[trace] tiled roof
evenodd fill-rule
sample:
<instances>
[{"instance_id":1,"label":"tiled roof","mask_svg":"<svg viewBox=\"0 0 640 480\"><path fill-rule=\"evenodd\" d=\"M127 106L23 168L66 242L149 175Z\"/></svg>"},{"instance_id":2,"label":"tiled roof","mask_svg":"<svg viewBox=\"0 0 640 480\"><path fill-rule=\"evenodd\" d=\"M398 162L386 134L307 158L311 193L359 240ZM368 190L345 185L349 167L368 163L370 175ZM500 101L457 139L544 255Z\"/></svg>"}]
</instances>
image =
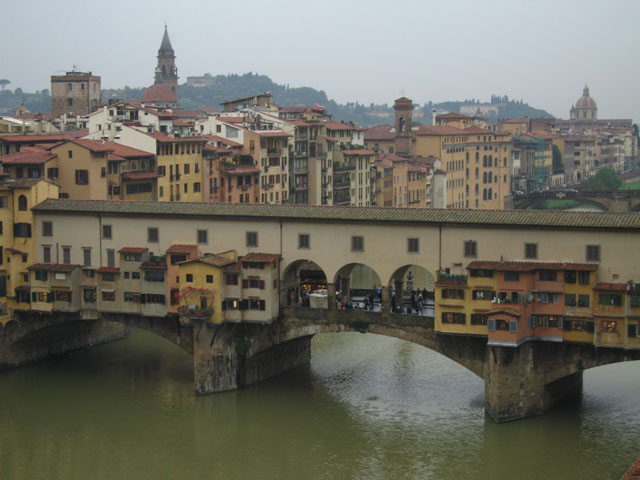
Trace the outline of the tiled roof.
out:
<instances>
[{"instance_id":1,"label":"tiled roof","mask_svg":"<svg viewBox=\"0 0 640 480\"><path fill-rule=\"evenodd\" d=\"M141 98L142 102L147 102L151 103L156 102L178 102L175 94L169 86L161 84L154 84L146 89L143 93Z\"/></svg>"},{"instance_id":2,"label":"tiled roof","mask_svg":"<svg viewBox=\"0 0 640 480\"><path fill-rule=\"evenodd\" d=\"M264 262L266 263L275 261L280 259L280 254L275 254L263 253L251 252L241 258L240 261L245 262Z\"/></svg>"},{"instance_id":3,"label":"tiled roof","mask_svg":"<svg viewBox=\"0 0 640 480\"><path fill-rule=\"evenodd\" d=\"M372 155L376 154L372 151L364 149L360 149L358 150L345 150L344 149L343 154L347 156L350 155Z\"/></svg>"},{"instance_id":4,"label":"tiled roof","mask_svg":"<svg viewBox=\"0 0 640 480\"><path fill-rule=\"evenodd\" d=\"M4 165L25 165L23 164L38 165L43 164L57 156L57 155L50 152L39 149L30 149L24 148L22 151L12 154L0 156L0 162Z\"/></svg>"},{"instance_id":5,"label":"tiled roof","mask_svg":"<svg viewBox=\"0 0 640 480\"><path fill-rule=\"evenodd\" d=\"M35 185L39 182L44 181L51 183L43 178L10 178L8 179L4 179L0 187L7 187L2 189L5 190L17 188L29 188Z\"/></svg>"},{"instance_id":6,"label":"tiled roof","mask_svg":"<svg viewBox=\"0 0 640 480\"><path fill-rule=\"evenodd\" d=\"M291 137L292 135L280 130L249 130L252 132L265 137Z\"/></svg>"},{"instance_id":7,"label":"tiled roof","mask_svg":"<svg viewBox=\"0 0 640 480\"><path fill-rule=\"evenodd\" d=\"M189 244L172 244L166 251L166 253L190 253L193 251L197 251L198 247L197 245Z\"/></svg>"},{"instance_id":8,"label":"tiled roof","mask_svg":"<svg viewBox=\"0 0 640 480\"><path fill-rule=\"evenodd\" d=\"M243 166L236 166L238 167L226 168L221 169L221 174L231 176L242 175L259 174L261 170L257 167Z\"/></svg>"},{"instance_id":9,"label":"tiled roof","mask_svg":"<svg viewBox=\"0 0 640 480\"><path fill-rule=\"evenodd\" d=\"M57 264L41 263L37 263L28 267L27 270L32 271L41 271L64 272L70 272L75 269L80 267L80 265L70 264Z\"/></svg>"},{"instance_id":10,"label":"tiled roof","mask_svg":"<svg viewBox=\"0 0 640 480\"><path fill-rule=\"evenodd\" d=\"M142 253L146 252L149 248L141 247L124 247L119 250L118 249L118 253L134 253L134 254L138 253Z\"/></svg>"},{"instance_id":11,"label":"tiled roof","mask_svg":"<svg viewBox=\"0 0 640 480\"><path fill-rule=\"evenodd\" d=\"M221 267L233 264L237 261L222 256L216 255L208 255L191 260L179 262L180 265L197 262L208 264L217 267Z\"/></svg>"},{"instance_id":12,"label":"tiled roof","mask_svg":"<svg viewBox=\"0 0 640 480\"><path fill-rule=\"evenodd\" d=\"M396 135L393 130L392 132L393 126L387 125L379 125L367 129L364 133L364 140L395 140Z\"/></svg>"},{"instance_id":13,"label":"tiled roof","mask_svg":"<svg viewBox=\"0 0 640 480\"><path fill-rule=\"evenodd\" d=\"M207 139L205 140L217 142L230 147L241 147L244 145L243 144L229 140L217 135L202 135L201 139L202 138Z\"/></svg>"},{"instance_id":14,"label":"tiled roof","mask_svg":"<svg viewBox=\"0 0 640 480\"><path fill-rule=\"evenodd\" d=\"M114 143L96 140L70 138L62 144L51 147L51 149L67 143L73 143L88 149L93 152L98 153L102 153L111 152L115 149L113 147Z\"/></svg>"},{"instance_id":15,"label":"tiled roof","mask_svg":"<svg viewBox=\"0 0 640 480\"><path fill-rule=\"evenodd\" d=\"M354 129L354 126L341 122L335 121L326 121L325 124L326 128L332 130L345 130L350 131Z\"/></svg>"},{"instance_id":16,"label":"tiled roof","mask_svg":"<svg viewBox=\"0 0 640 480\"><path fill-rule=\"evenodd\" d=\"M599 282L601 283L597 283L594 287L594 290L611 291L620 291L624 292L626 289L627 285L624 283L613 283Z\"/></svg>"},{"instance_id":17,"label":"tiled roof","mask_svg":"<svg viewBox=\"0 0 640 480\"><path fill-rule=\"evenodd\" d=\"M69 139L69 136L61 134L49 134L47 135L4 135L0 136L0 141L8 143L55 143Z\"/></svg>"},{"instance_id":18,"label":"tiled roof","mask_svg":"<svg viewBox=\"0 0 640 480\"><path fill-rule=\"evenodd\" d=\"M495 261L473 261L465 268L470 269L492 270L499 271L509 271L530 272L538 270L567 270L596 271L598 264L580 263L539 262Z\"/></svg>"},{"instance_id":19,"label":"tiled roof","mask_svg":"<svg viewBox=\"0 0 640 480\"><path fill-rule=\"evenodd\" d=\"M154 270L166 270L166 266L165 264L161 264L149 262L143 262L140 266L141 269Z\"/></svg>"},{"instance_id":20,"label":"tiled roof","mask_svg":"<svg viewBox=\"0 0 640 480\"><path fill-rule=\"evenodd\" d=\"M120 273L120 268L116 267L101 267L96 270L99 273Z\"/></svg>"},{"instance_id":21,"label":"tiled roof","mask_svg":"<svg viewBox=\"0 0 640 480\"><path fill-rule=\"evenodd\" d=\"M471 120L472 118L471 116L460 113L453 112L449 112L451 113L441 114L436 116L436 120L441 119L466 119Z\"/></svg>"},{"instance_id":22,"label":"tiled roof","mask_svg":"<svg viewBox=\"0 0 640 480\"><path fill-rule=\"evenodd\" d=\"M368 207L238 204L102 200L58 199L48 199L31 209L36 212L54 212L60 214L102 214L106 213L130 216L177 217L216 217L220 218L314 220L325 222L358 222L396 224L441 224L471 226L518 226L539 228L572 228L578 230L640 230L640 215L636 213L611 213L589 212L552 211L490 210L396 208L386 207Z\"/></svg>"},{"instance_id":23,"label":"tiled roof","mask_svg":"<svg viewBox=\"0 0 640 480\"><path fill-rule=\"evenodd\" d=\"M110 146L113 153L124 158L152 157L155 155L148 152L117 143L113 142L104 142Z\"/></svg>"}]
</instances>

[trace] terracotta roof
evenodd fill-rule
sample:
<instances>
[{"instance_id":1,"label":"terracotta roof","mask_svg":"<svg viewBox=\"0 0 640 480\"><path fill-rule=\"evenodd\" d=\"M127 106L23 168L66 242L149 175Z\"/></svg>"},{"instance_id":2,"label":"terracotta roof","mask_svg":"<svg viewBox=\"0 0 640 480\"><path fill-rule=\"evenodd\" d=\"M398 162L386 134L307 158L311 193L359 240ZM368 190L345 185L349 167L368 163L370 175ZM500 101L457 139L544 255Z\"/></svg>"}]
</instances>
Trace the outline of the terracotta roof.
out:
<instances>
[{"instance_id":1,"label":"terracotta roof","mask_svg":"<svg viewBox=\"0 0 640 480\"><path fill-rule=\"evenodd\" d=\"M57 156L56 154L40 149L30 149L24 148L19 152L7 155L0 156L0 162L4 165L16 165L25 164L38 165L43 164Z\"/></svg>"},{"instance_id":2,"label":"terracotta roof","mask_svg":"<svg viewBox=\"0 0 640 480\"><path fill-rule=\"evenodd\" d=\"M554 211L491 210L446 209L371 207L281 205L134 201L63 199L48 199L31 209L36 212L55 212L59 214L88 215L108 213L129 216L178 217L207 217L241 219L267 219L314 220L324 222L350 222L383 223L388 225L413 223L422 225L441 224L468 226L518 226L545 229L559 229L572 228L577 231L592 230L621 230L640 231L640 216L636 213L621 213Z\"/></svg>"},{"instance_id":3,"label":"terracotta roof","mask_svg":"<svg viewBox=\"0 0 640 480\"><path fill-rule=\"evenodd\" d=\"M37 263L28 267L27 270L32 271L38 270L39 271L66 272L70 272L75 269L80 267L80 265L70 264L57 264L41 263Z\"/></svg>"},{"instance_id":4,"label":"terracotta roof","mask_svg":"<svg viewBox=\"0 0 640 480\"><path fill-rule=\"evenodd\" d=\"M361 149L357 150L344 150L343 153L345 156L352 155L373 155L376 153L375 152L368 150L364 149Z\"/></svg>"},{"instance_id":5,"label":"terracotta roof","mask_svg":"<svg viewBox=\"0 0 640 480\"><path fill-rule=\"evenodd\" d=\"M0 136L0 141L8 143L55 143L69 139L69 135L59 134L50 134L48 135L4 135Z\"/></svg>"},{"instance_id":6,"label":"terracotta roof","mask_svg":"<svg viewBox=\"0 0 640 480\"><path fill-rule=\"evenodd\" d=\"M215 152L221 155L230 155L232 156L235 152L232 150L228 148L220 147L215 147L211 145L205 145L203 149L204 151L211 152Z\"/></svg>"},{"instance_id":7,"label":"terracotta roof","mask_svg":"<svg viewBox=\"0 0 640 480\"><path fill-rule=\"evenodd\" d=\"M354 129L354 126L341 122L335 121L326 121L325 124L326 128L332 130L346 130L350 131Z\"/></svg>"},{"instance_id":8,"label":"terracotta roof","mask_svg":"<svg viewBox=\"0 0 640 480\"><path fill-rule=\"evenodd\" d=\"M472 118L471 116L460 113L453 112L449 112L451 113L448 113L436 115L436 120L441 119L466 119L471 120Z\"/></svg>"},{"instance_id":9,"label":"terracotta roof","mask_svg":"<svg viewBox=\"0 0 640 480\"><path fill-rule=\"evenodd\" d=\"M147 152L121 144L114 142L105 142L105 146L107 143L111 148L113 153L124 158L152 157L154 157L154 154Z\"/></svg>"},{"instance_id":10,"label":"terracotta roof","mask_svg":"<svg viewBox=\"0 0 640 480\"><path fill-rule=\"evenodd\" d=\"M164 264L160 264L149 262L143 262L140 266L141 269L154 270L166 270L166 265Z\"/></svg>"},{"instance_id":11,"label":"terracotta roof","mask_svg":"<svg viewBox=\"0 0 640 480\"><path fill-rule=\"evenodd\" d=\"M118 249L118 253L143 253L149 250L147 249L149 248L141 247L124 247L119 250Z\"/></svg>"},{"instance_id":12,"label":"terracotta roof","mask_svg":"<svg viewBox=\"0 0 640 480\"><path fill-rule=\"evenodd\" d=\"M217 118L219 119L218 120L224 123L232 123L230 124L237 123L242 123L246 122L244 117L233 116L226 117L228 116L221 116Z\"/></svg>"},{"instance_id":13,"label":"terracotta roof","mask_svg":"<svg viewBox=\"0 0 640 480\"><path fill-rule=\"evenodd\" d=\"M364 140L395 140L396 135L393 130L392 132L393 126L387 125L379 125L367 129L364 133Z\"/></svg>"},{"instance_id":14,"label":"terracotta roof","mask_svg":"<svg viewBox=\"0 0 640 480\"><path fill-rule=\"evenodd\" d=\"M166 251L166 253L190 253L194 251L197 251L198 247L197 245L189 244L172 244Z\"/></svg>"},{"instance_id":15,"label":"terracotta roof","mask_svg":"<svg viewBox=\"0 0 640 480\"><path fill-rule=\"evenodd\" d=\"M251 252L241 258L240 257L240 261L245 262L260 262L267 263L275 261L280 259L280 254L275 254L263 253Z\"/></svg>"},{"instance_id":16,"label":"terracotta roof","mask_svg":"<svg viewBox=\"0 0 640 480\"><path fill-rule=\"evenodd\" d=\"M494 131L472 126L464 129L446 125L437 125L435 126L422 126L418 128L416 135L432 136L451 135L481 135L504 136L511 135L507 132Z\"/></svg>"},{"instance_id":17,"label":"terracotta roof","mask_svg":"<svg viewBox=\"0 0 640 480\"><path fill-rule=\"evenodd\" d=\"M120 268L116 267L101 267L96 270L99 273L120 273Z\"/></svg>"},{"instance_id":18,"label":"terracotta roof","mask_svg":"<svg viewBox=\"0 0 640 480\"><path fill-rule=\"evenodd\" d=\"M98 140L81 139L67 138L67 141L60 144L49 147L49 150L65 145L67 143L73 143L88 149L93 152L98 153L104 153L113 151L113 142L98 141Z\"/></svg>"},{"instance_id":19,"label":"terracotta roof","mask_svg":"<svg viewBox=\"0 0 640 480\"><path fill-rule=\"evenodd\" d=\"M177 98L175 94L169 86L161 84L154 84L146 89L143 93L141 98L142 102L147 102L151 103L158 102L177 102Z\"/></svg>"},{"instance_id":20,"label":"terracotta roof","mask_svg":"<svg viewBox=\"0 0 640 480\"><path fill-rule=\"evenodd\" d=\"M239 166L234 168L225 168L221 169L222 174L227 175L233 176L240 175L259 174L261 170L256 167L247 167Z\"/></svg>"},{"instance_id":21,"label":"terracotta roof","mask_svg":"<svg viewBox=\"0 0 640 480\"><path fill-rule=\"evenodd\" d=\"M538 270L569 270L594 271L598 268L598 264L580 263L539 262L495 261L472 261L466 268L470 270L475 269L503 271L509 271L530 272Z\"/></svg>"},{"instance_id":22,"label":"terracotta roof","mask_svg":"<svg viewBox=\"0 0 640 480\"><path fill-rule=\"evenodd\" d=\"M291 137L294 136L283 131L267 130L249 130L252 132L265 137Z\"/></svg>"},{"instance_id":23,"label":"terracotta roof","mask_svg":"<svg viewBox=\"0 0 640 480\"><path fill-rule=\"evenodd\" d=\"M202 135L201 139L202 138L203 138L209 141L213 141L221 143L230 147L241 147L244 145L241 143L235 142L216 135Z\"/></svg>"},{"instance_id":24,"label":"terracotta roof","mask_svg":"<svg viewBox=\"0 0 640 480\"><path fill-rule=\"evenodd\" d=\"M594 290L611 291L622 291L622 292L626 291L627 284L623 283L613 283L599 282L594 286Z\"/></svg>"},{"instance_id":25,"label":"terracotta roof","mask_svg":"<svg viewBox=\"0 0 640 480\"><path fill-rule=\"evenodd\" d=\"M197 262L202 263L208 264L217 267L222 267L228 265L235 264L237 261L222 256L216 255L207 255L194 259L181 262L178 262L179 265Z\"/></svg>"},{"instance_id":26,"label":"terracotta roof","mask_svg":"<svg viewBox=\"0 0 640 480\"><path fill-rule=\"evenodd\" d=\"M47 180L43 178L10 178L2 180L4 183L0 185L3 190L7 190L17 188L29 188L35 185L40 181L44 181L52 183Z\"/></svg>"},{"instance_id":27,"label":"terracotta roof","mask_svg":"<svg viewBox=\"0 0 640 480\"><path fill-rule=\"evenodd\" d=\"M148 172L127 172L122 174L122 179L135 180L152 179L162 177L155 172L150 171Z\"/></svg>"},{"instance_id":28,"label":"terracotta roof","mask_svg":"<svg viewBox=\"0 0 640 480\"><path fill-rule=\"evenodd\" d=\"M173 122L173 126L176 127L189 127L194 125L194 121L186 120L174 120Z\"/></svg>"},{"instance_id":29,"label":"terracotta roof","mask_svg":"<svg viewBox=\"0 0 640 480\"><path fill-rule=\"evenodd\" d=\"M325 126L324 122L320 121L316 121L294 120L286 120L286 122L292 125L301 127L308 126Z\"/></svg>"}]
</instances>

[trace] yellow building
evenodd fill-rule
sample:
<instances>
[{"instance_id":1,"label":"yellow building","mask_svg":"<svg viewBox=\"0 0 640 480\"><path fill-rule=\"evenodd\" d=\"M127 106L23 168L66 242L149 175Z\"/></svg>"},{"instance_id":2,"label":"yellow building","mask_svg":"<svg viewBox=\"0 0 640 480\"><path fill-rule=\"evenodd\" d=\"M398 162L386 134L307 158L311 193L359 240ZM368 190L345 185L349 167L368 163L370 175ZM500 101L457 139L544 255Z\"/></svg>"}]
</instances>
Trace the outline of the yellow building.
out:
<instances>
[{"instance_id":1,"label":"yellow building","mask_svg":"<svg viewBox=\"0 0 640 480\"><path fill-rule=\"evenodd\" d=\"M58 198L58 186L42 179L18 179L4 178L0 186L0 323L6 323L10 320L13 309L28 310L31 299L29 292L30 277L28 267L35 262L36 257L34 217L30 209L47 198ZM49 257L51 257L51 245L49 248ZM47 233L53 234L52 230L46 230Z\"/></svg>"},{"instance_id":2,"label":"yellow building","mask_svg":"<svg viewBox=\"0 0 640 480\"><path fill-rule=\"evenodd\" d=\"M443 169L447 174L447 208L491 209L496 210L504 209L505 198L511 194L510 164L511 145L509 133L491 131L473 126L462 128L445 125L420 127L416 133L415 148L415 155L423 157L433 156L441 159Z\"/></svg>"},{"instance_id":3,"label":"yellow building","mask_svg":"<svg viewBox=\"0 0 640 480\"><path fill-rule=\"evenodd\" d=\"M207 140L199 137L175 138L156 132L147 134L156 140L156 152L158 180L158 200L176 202L201 202L205 200L203 185L203 160L202 151Z\"/></svg>"},{"instance_id":4,"label":"yellow building","mask_svg":"<svg viewBox=\"0 0 640 480\"><path fill-rule=\"evenodd\" d=\"M60 187L60 198L75 198L79 199L104 200L108 198L107 165L107 154L114 149L107 143L93 140L77 140L73 139L49 148L49 150L58 157L48 162L47 169L57 169L57 182Z\"/></svg>"}]
</instances>

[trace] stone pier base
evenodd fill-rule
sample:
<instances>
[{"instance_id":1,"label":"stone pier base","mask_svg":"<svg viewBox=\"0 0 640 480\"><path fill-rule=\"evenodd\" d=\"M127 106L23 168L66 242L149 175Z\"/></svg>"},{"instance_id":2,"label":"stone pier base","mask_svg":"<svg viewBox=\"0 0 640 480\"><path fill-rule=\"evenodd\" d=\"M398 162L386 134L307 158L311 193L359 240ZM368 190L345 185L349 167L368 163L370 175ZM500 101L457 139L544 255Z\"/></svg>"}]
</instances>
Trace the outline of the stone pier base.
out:
<instances>
[{"instance_id":1,"label":"stone pier base","mask_svg":"<svg viewBox=\"0 0 640 480\"><path fill-rule=\"evenodd\" d=\"M571 395L579 394L582 390L582 370L570 372L560 372L554 366L558 361L558 357L550 354L550 346L534 342L527 342L518 348L502 347L490 347L485 367L485 406L488 413L498 423L510 421L544 413L556 403Z\"/></svg>"},{"instance_id":2,"label":"stone pier base","mask_svg":"<svg viewBox=\"0 0 640 480\"><path fill-rule=\"evenodd\" d=\"M256 337L246 336L238 333L242 330L236 330L226 324L212 328L208 327L194 330L194 378L196 394L205 394L237 389L254 384L309 362L311 353L310 348L311 336L303 337L274 345L269 348L253 353L254 345L264 345L265 337L264 332L260 332Z\"/></svg>"}]
</instances>

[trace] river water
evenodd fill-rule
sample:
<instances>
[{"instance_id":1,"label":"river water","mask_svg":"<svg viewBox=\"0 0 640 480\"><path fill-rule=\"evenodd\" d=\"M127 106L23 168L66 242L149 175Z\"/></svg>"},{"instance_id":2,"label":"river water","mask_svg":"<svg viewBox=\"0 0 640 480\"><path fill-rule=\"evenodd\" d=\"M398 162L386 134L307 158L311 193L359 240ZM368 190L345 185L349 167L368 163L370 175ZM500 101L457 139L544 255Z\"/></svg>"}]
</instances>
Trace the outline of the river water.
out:
<instances>
[{"instance_id":1,"label":"river water","mask_svg":"<svg viewBox=\"0 0 640 480\"><path fill-rule=\"evenodd\" d=\"M238 391L199 397L193 396L192 358L175 346L147 332L133 330L128 338L66 357L0 373L0 479L444 479L618 479L640 454L640 362L629 362L586 371L583 395L541 416L498 426L483 413L483 382L462 367L428 349L396 339L368 334L347 333L319 335L312 340L312 363L255 386Z\"/></svg>"}]
</instances>

